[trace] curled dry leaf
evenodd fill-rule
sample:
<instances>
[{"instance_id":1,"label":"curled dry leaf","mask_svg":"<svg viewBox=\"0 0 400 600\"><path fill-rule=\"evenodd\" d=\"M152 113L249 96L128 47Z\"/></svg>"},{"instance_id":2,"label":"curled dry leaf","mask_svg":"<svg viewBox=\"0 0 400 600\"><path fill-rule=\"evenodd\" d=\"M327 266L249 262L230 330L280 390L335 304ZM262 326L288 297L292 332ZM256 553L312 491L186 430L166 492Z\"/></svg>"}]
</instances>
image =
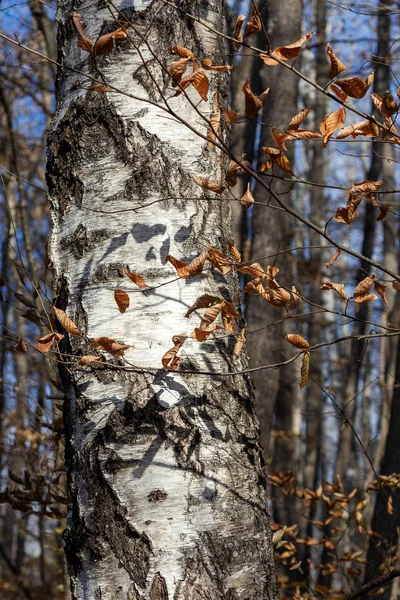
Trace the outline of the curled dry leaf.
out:
<instances>
[{"instance_id":1,"label":"curled dry leaf","mask_svg":"<svg viewBox=\"0 0 400 600\"><path fill-rule=\"evenodd\" d=\"M329 261L324 265L328 268L329 268L334 264L339 257L341 253L341 250L337 249L336 250L335 252Z\"/></svg>"},{"instance_id":2,"label":"curled dry leaf","mask_svg":"<svg viewBox=\"0 0 400 600\"><path fill-rule=\"evenodd\" d=\"M288 130L285 141L293 141L307 139L317 139L322 137L321 133L311 130L302 129L299 129L295 130Z\"/></svg>"},{"instance_id":3,"label":"curled dry leaf","mask_svg":"<svg viewBox=\"0 0 400 600\"><path fill-rule=\"evenodd\" d=\"M381 283L375 280L374 284L374 288L378 294L383 300L387 307L389 307L389 303L387 299L386 292L387 287L386 284Z\"/></svg>"},{"instance_id":4,"label":"curled dry leaf","mask_svg":"<svg viewBox=\"0 0 400 600\"><path fill-rule=\"evenodd\" d=\"M263 147L263 150L267 155L270 160L266 162L272 161L273 164L275 164L282 169L287 173L292 176L294 176L290 163L287 157L284 152L275 148L271 147Z\"/></svg>"},{"instance_id":5,"label":"curled dry leaf","mask_svg":"<svg viewBox=\"0 0 400 600\"><path fill-rule=\"evenodd\" d=\"M246 191L242 197L241 200L241 204L247 208L249 208L253 203L254 205L254 198L251 192L250 188L250 184L249 182Z\"/></svg>"},{"instance_id":6,"label":"curled dry leaf","mask_svg":"<svg viewBox=\"0 0 400 600\"><path fill-rule=\"evenodd\" d=\"M301 124L305 119L309 113L312 107L310 106L307 107L303 109L292 118L287 128L289 130L297 130Z\"/></svg>"},{"instance_id":7,"label":"curled dry leaf","mask_svg":"<svg viewBox=\"0 0 400 600\"><path fill-rule=\"evenodd\" d=\"M265 277L267 275L263 268L260 264L255 262L248 265L242 266L237 268L237 271L244 273L253 277L256 279L261 279ZM258 281L257 284L259 283Z\"/></svg>"},{"instance_id":8,"label":"curled dry leaf","mask_svg":"<svg viewBox=\"0 0 400 600\"><path fill-rule=\"evenodd\" d=\"M232 243L228 243L228 246L229 252L232 258L235 263L240 263L241 261L241 255L239 251L236 246Z\"/></svg>"},{"instance_id":9,"label":"curled dry leaf","mask_svg":"<svg viewBox=\"0 0 400 600\"><path fill-rule=\"evenodd\" d=\"M249 79L243 84L243 92L245 96L245 110L244 114L249 118L252 118L256 116L262 107L264 101L266 97L269 92L269 87L259 96L255 96L250 87Z\"/></svg>"},{"instance_id":10,"label":"curled dry leaf","mask_svg":"<svg viewBox=\"0 0 400 600\"><path fill-rule=\"evenodd\" d=\"M343 102L348 102L349 100L349 98L347 94L335 85L333 84L331 85L330 86L330 90Z\"/></svg>"},{"instance_id":11,"label":"curled dry leaf","mask_svg":"<svg viewBox=\"0 0 400 600\"><path fill-rule=\"evenodd\" d=\"M347 300L347 294L345 290L344 284L332 282L326 282L321 286L320 290L333 290L337 292L344 300Z\"/></svg>"},{"instance_id":12,"label":"curled dry leaf","mask_svg":"<svg viewBox=\"0 0 400 600\"><path fill-rule=\"evenodd\" d=\"M242 172L243 170L241 166L235 161L231 160L225 175L225 180L227 184L229 187L233 187L237 184L238 180L237 176L238 172ZM243 159L243 155L241 158Z\"/></svg>"},{"instance_id":13,"label":"curled dry leaf","mask_svg":"<svg viewBox=\"0 0 400 600\"><path fill-rule=\"evenodd\" d=\"M204 189L208 190L217 194L221 194L225 191L225 186L223 186L214 182L213 182L206 178L202 177L193 176L193 179L195 183Z\"/></svg>"},{"instance_id":14,"label":"curled dry leaf","mask_svg":"<svg viewBox=\"0 0 400 600\"><path fill-rule=\"evenodd\" d=\"M368 120L364 120L347 126L340 130L336 136L336 139L342 139L350 135L354 138L360 135L368 137L379 137L379 127L374 123Z\"/></svg>"},{"instance_id":15,"label":"curled dry leaf","mask_svg":"<svg viewBox=\"0 0 400 600\"><path fill-rule=\"evenodd\" d=\"M300 51L301 46L309 39L315 34L313 32L302 37L295 42L286 46L280 46L275 48L269 55L265 54L260 54L260 58L264 61L264 63L270 66L274 66L279 63L273 58L286 61L297 57Z\"/></svg>"},{"instance_id":16,"label":"curled dry leaf","mask_svg":"<svg viewBox=\"0 0 400 600\"><path fill-rule=\"evenodd\" d=\"M287 334L285 337L288 342L297 348L302 349L307 349L310 347L308 341L306 340L301 336L297 334Z\"/></svg>"},{"instance_id":17,"label":"curled dry leaf","mask_svg":"<svg viewBox=\"0 0 400 600\"><path fill-rule=\"evenodd\" d=\"M384 181L379 181L363 180L365 181L353 183L345 192L350 196L357 196L361 194L369 195L377 191L379 187L383 185Z\"/></svg>"},{"instance_id":18,"label":"curled dry leaf","mask_svg":"<svg viewBox=\"0 0 400 600\"><path fill-rule=\"evenodd\" d=\"M262 25L259 13L253 4L250 19L247 24L245 32L245 37L258 32L261 31Z\"/></svg>"},{"instance_id":19,"label":"curled dry leaf","mask_svg":"<svg viewBox=\"0 0 400 600\"><path fill-rule=\"evenodd\" d=\"M379 214L377 218L377 221L383 221L385 218L390 208L390 205L386 204L379 207Z\"/></svg>"},{"instance_id":20,"label":"curled dry leaf","mask_svg":"<svg viewBox=\"0 0 400 600\"><path fill-rule=\"evenodd\" d=\"M273 127L271 125L270 129L272 138L276 145L283 151L287 151L287 146L286 148L285 141L286 141L288 136L287 133L283 133L279 132Z\"/></svg>"},{"instance_id":21,"label":"curled dry leaf","mask_svg":"<svg viewBox=\"0 0 400 600\"><path fill-rule=\"evenodd\" d=\"M174 87L181 82L183 74L184 74L187 68L188 64L190 60L189 58L180 58L179 60L172 62L169 67L169 71L174 81L173 82Z\"/></svg>"},{"instance_id":22,"label":"curled dry leaf","mask_svg":"<svg viewBox=\"0 0 400 600\"><path fill-rule=\"evenodd\" d=\"M226 257L221 252L214 248L208 245L207 250L207 257L208 261L220 271L223 275L227 274L230 270L232 266L231 261Z\"/></svg>"},{"instance_id":23,"label":"curled dry leaf","mask_svg":"<svg viewBox=\"0 0 400 600\"><path fill-rule=\"evenodd\" d=\"M237 338L233 351L232 360L235 362L239 356L246 341L245 332L245 328L243 328Z\"/></svg>"},{"instance_id":24,"label":"curled dry leaf","mask_svg":"<svg viewBox=\"0 0 400 600\"><path fill-rule=\"evenodd\" d=\"M15 350L22 353L26 353L28 351L27 348L25 341L21 338L22 339L19 339L17 343L14 347Z\"/></svg>"},{"instance_id":25,"label":"curled dry leaf","mask_svg":"<svg viewBox=\"0 0 400 600\"><path fill-rule=\"evenodd\" d=\"M222 298L206 294L205 294L196 299L195 303L191 306L185 315L186 318L189 318L193 312L199 309L204 308L208 308L214 305L222 302L223 300Z\"/></svg>"},{"instance_id":26,"label":"curled dry leaf","mask_svg":"<svg viewBox=\"0 0 400 600\"><path fill-rule=\"evenodd\" d=\"M374 92L371 93L371 98L375 106L381 113L387 117L390 117L398 112L399 108L390 91L386 91L382 96Z\"/></svg>"},{"instance_id":27,"label":"curled dry leaf","mask_svg":"<svg viewBox=\"0 0 400 600\"><path fill-rule=\"evenodd\" d=\"M346 110L343 106L341 108L328 114L323 120L320 125L320 130L323 136L323 147L326 147L327 144L334 131L343 127L346 117Z\"/></svg>"},{"instance_id":28,"label":"curled dry leaf","mask_svg":"<svg viewBox=\"0 0 400 600\"><path fill-rule=\"evenodd\" d=\"M207 129L207 137L209 138L208 145L209 148L215 148L214 143L219 135L220 128L221 114L219 96L219 92L215 92L213 99L213 109L214 111L210 118L210 123Z\"/></svg>"},{"instance_id":29,"label":"curled dry leaf","mask_svg":"<svg viewBox=\"0 0 400 600\"><path fill-rule=\"evenodd\" d=\"M114 292L114 298L117 305L120 313L125 313L125 311L129 308L130 302L129 295L124 291L120 289L115 289Z\"/></svg>"},{"instance_id":30,"label":"curled dry leaf","mask_svg":"<svg viewBox=\"0 0 400 600\"><path fill-rule=\"evenodd\" d=\"M349 227L353 223L358 213L358 205L353 203L349 203L347 207L341 207L337 208L335 215L332 220L336 222L341 222L347 224Z\"/></svg>"},{"instance_id":31,"label":"curled dry leaf","mask_svg":"<svg viewBox=\"0 0 400 600\"><path fill-rule=\"evenodd\" d=\"M79 14L76 12L72 12L72 19L76 30L78 35L78 47L83 50L89 53L91 52L93 47L93 43L90 37L84 32Z\"/></svg>"},{"instance_id":32,"label":"curled dry leaf","mask_svg":"<svg viewBox=\"0 0 400 600\"><path fill-rule=\"evenodd\" d=\"M230 110L229 109L224 111L224 117L227 127L230 127L236 120L240 113L234 112L236 111Z\"/></svg>"},{"instance_id":33,"label":"curled dry leaf","mask_svg":"<svg viewBox=\"0 0 400 600\"><path fill-rule=\"evenodd\" d=\"M94 52L96 56L102 56L110 53L114 48L114 40L119 39L126 39L127 35L126 31L129 27L128 23L124 23L121 27L114 31L110 33L101 36L96 42L94 48Z\"/></svg>"},{"instance_id":34,"label":"curled dry leaf","mask_svg":"<svg viewBox=\"0 0 400 600\"><path fill-rule=\"evenodd\" d=\"M329 78L332 79L336 78L338 75L346 69L345 65L336 57L329 43L328 42L327 49L327 54L330 60L330 67Z\"/></svg>"},{"instance_id":35,"label":"curled dry leaf","mask_svg":"<svg viewBox=\"0 0 400 600\"><path fill-rule=\"evenodd\" d=\"M207 340L209 336L217 330L221 329L222 328L218 325L210 325L212 326L201 328L202 327L197 328L191 333L190 337L195 339L199 342L203 342Z\"/></svg>"},{"instance_id":36,"label":"curled dry leaf","mask_svg":"<svg viewBox=\"0 0 400 600\"><path fill-rule=\"evenodd\" d=\"M63 310L56 308L58 307L53 307L53 310L57 319L66 330L70 334L81 337L85 337L83 333L79 329L73 320L71 320Z\"/></svg>"},{"instance_id":37,"label":"curled dry leaf","mask_svg":"<svg viewBox=\"0 0 400 600\"><path fill-rule=\"evenodd\" d=\"M301 380L299 385L301 390L302 389L308 385L309 372L310 352L306 351L307 352L304 352L302 364L301 369Z\"/></svg>"},{"instance_id":38,"label":"curled dry leaf","mask_svg":"<svg viewBox=\"0 0 400 600\"><path fill-rule=\"evenodd\" d=\"M54 343L54 342L59 341L64 338L64 335L54 332L52 332L48 334L39 338L37 344L37 348L40 352L47 353L52 347Z\"/></svg>"},{"instance_id":39,"label":"curled dry leaf","mask_svg":"<svg viewBox=\"0 0 400 600\"><path fill-rule=\"evenodd\" d=\"M111 354L115 357L122 357L125 351L133 346L129 345L125 345L121 344L114 339L104 336L92 339L94 348L99 349L106 351Z\"/></svg>"},{"instance_id":40,"label":"curled dry leaf","mask_svg":"<svg viewBox=\"0 0 400 600\"><path fill-rule=\"evenodd\" d=\"M243 15L239 15L236 22L234 32L233 30L232 37L238 41L235 42L235 46L237 49L240 48L243 37L241 32L243 23L247 16Z\"/></svg>"},{"instance_id":41,"label":"curled dry leaf","mask_svg":"<svg viewBox=\"0 0 400 600\"><path fill-rule=\"evenodd\" d=\"M202 273L204 267L205 261L208 257L208 253L203 253L197 257L192 260L189 264L176 258L171 255L167 255L164 262L170 262L174 266L177 271L178 276L181 278L186 278L192 276L198 275Z\"/></svg>"},{"instance_id":42,"label":"curled dry leaf","mask_svg":"<svg viewBox=\"0 0 400 600\"><path fill-rule=\"evenodd\" d=\"M162 358L162 363L165 369L176 370L178 366L180 359L177 355L177 353L187 338L186 334L182 334L173 336L172 341L174 345L171 349L166 352Z\"/></svg>"},{"instance_id":43,"label":"curled dry leaf","mask_svg":"<svg viewBox=\"0 0 400 600\"><path fill-rule=\"evenodd\" d=\"M377 297L375 294L371 293L372 294L366 294L360 295L356 297L352 298L352 301L356 303L367 303L377 299Z\"/></svg>"},{"instance_id":44,"label":"curled dry leaf","mask_svg":"<svg viewBox=\"0 0 400 600\"><path fill-rule=\"evenodd\" d=\"M130 272L129 270L126 270L125 273L127 277L141 289L147 288L148 287L143 277L140 275L134 272Z\"/></svg>"},{"instance_id":45,"label":"curled dry leaf","mask_svg":"<svg viewBox=\"0 0 400 600\"><path fill-rule=\"evenodd\" d=\"M394 281L392 283L392 288L396 290L396 291L400 291L400 282Z\"/></svg>"},{"instance_id":46,"label":"curled dry leaf","mask_svg":"<svg viewBox=\"0 0 400 600\"><path fill-rule=\"evenodd\" d=\"M172 48L171 49L171 53L176 54L182 58L189 58L193 63L195 59L193 52L186 48L181 46L176 46Z\"/></svg>"},{"instance_id":47,"label":"curled dry leaf","mask_svg":"<svg viewBox=\"0 0 400 600\"><path fill-rule=\"evenodd\" d=\"M209 81L204 71L197 71L193 80L192 83L193 86L203 100L203 101L207 101L208 99Z\"/></svg>"},{"instance_id":48,"label":"curled dry leaf","mask_svg":"<svg viewBox=\"0 0 400 600\"><path fill-rule=\"evenodd\" d=\"M205 59L201 59L200 62L201 67L205 70L208 70L220 72L228 71L232 70L233 67L230 65L214 65L212 59L207 58Z\"/></svg>"},{"instance_id":49,"label":"curled dry leaf","mask_svg":"<svg viewBox=\"0 0 400 600\"><path fill-rule=\"evenodd\" d=\"M373 81L374 77L374 72L372 72L364 81L357 77L349 78L335 81L335 84L340 87L343 92L349 96L353 98L363 98L370 87Z\"/></svg>"},{"instance_id":50,"label":"curled dry leaf","mask_svg":"<svg viewBox=\"0 0 400 600\"><path fill-rule=\"evenodd\" d=\"M85 355L81 357L82 358L78 361L78 365L84 366L88 364L95 363L99 363L103 362L103 357L101 357L94 355Z\"/></svg>"},{"instance_id":51,"label":"curled dry leaf","mask_svg":"<svg viewBox=\"0 0 400 600\"><path fill-rule=\"evenodd\" d=\"M355 289L353 293L353 298L363 296L368 290L371 286L376 280L376 275L372 275L365 278L360 282L358 284Z\"/></svg>"}]
</instances>

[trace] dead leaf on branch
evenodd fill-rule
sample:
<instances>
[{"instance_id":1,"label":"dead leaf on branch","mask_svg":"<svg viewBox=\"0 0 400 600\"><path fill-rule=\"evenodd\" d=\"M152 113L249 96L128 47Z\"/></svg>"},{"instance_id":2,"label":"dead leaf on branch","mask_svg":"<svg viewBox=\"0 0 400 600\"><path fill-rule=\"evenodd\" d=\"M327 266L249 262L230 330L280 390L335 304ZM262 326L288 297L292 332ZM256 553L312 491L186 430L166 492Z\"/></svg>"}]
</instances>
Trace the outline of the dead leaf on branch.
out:
<instances>
[{"instance_id":1,"label":"dead leaf on branch","mask_svg":"<svg viewBox=\"0 0 400 600\"><path fill-rule=\"evenodd\" d=\"M208 143L208 147L211 149L215 147L213 142L215 142L220 131L221 113L220 107L219 92L215 92L213 99L213 113L210 118L210 123L207 129L207 136L209 139Z\"/></svg>"},{"instance_id":2,"label":"dead leaf on branch","mask_svg":"<svg viewBox=\"0 0 400 600\"><path fill-rule=\"evenodd\" d=\"M336 135L335 139L343 139L351 135L354 139L358 136L362 135L368 137L379 137L379 127L374 123L368 120L363 120L347 126L341 129Z\"/></svg>"},{"instance_id":3,"label":"dead leaf on branch","mask_svg":"<svg viewBox=\"0 0 400 600\"><path fill-rule=\"evenodd\" d=\"M286 339L289 343L297 348L302 349L307 349L310 347L308 341L306 340L301 336L297 334L287 334L285 337Z\"/></svg>"},{"instance_id":4,"label":"dead leaf on branch","mask_svg":"<svg viewBox=\"0 0 400 600\"><path fill-rule=\"evenodd\" d=\"M183 74L184 74L187 68L188 64L190 60L189 58L180 58L180 60L174 61L170 64L169 69L171 75L173 79L172 85L175 87L181 82Z\"/></svg>"},{"instance_id":5,"label":"dead leaf on branch","mask_svg":"<svg viewBox=\"0 0 400 600\"><path fill-rule=\"evenodd\" d=\"M342 298L342 299L347 300L347 293L346 293L344 284L332 282L326 282L321 286L320 290L333 290L337 292Z\"/></svg>"},{"instance_id":6,"label":"dead leaf on branch","mask_svg":"<svg viewBox=\"0 0 400 600\"><path fill-rule=\"evenodd\" d=\"M243 328L238 336L233 350L232 361L235 362L238 358L246 341L245 332L245 328Z\"/></svg>"},{"instance_id":7,"label":"dead leaf on branch","mask_svg":"<svg viewBox=\"0 0 400 600\"><path fill-rule=\"evenodd\" d=\"M20 339L19 339L17 343L14 347L14 350L19 351L17 352L26 353L28 350L25 342L22 338Z\"/></svg>"},{"instance_id":8,"label":"dead leaf on branch","mask_svg":"<svg viewBox=\"0 0 400 600\"><path fill-rule=\"evenodd\" d=\"M192 260L189 264L176 258L171 255L167 255L164 262L170 262L174 266L177 271L178 277L185 278L201 274L203 270L205 262L208 256L205 252Z\"/></svg>"},{"instance_id":9,"label":"dead leaf on branch","mask_svg":"<svg viewBox=\"0 0 400 600\"><path fill-rule=\"evenodd\" d=\"M244 114L249 118L255 117L261 109L267 95L268 95L270 88L267 88L260 96L256 96L252 91L249 84L250 80L248 78L243 86L243 92L245 96L245 110Z\"/></svg>"},{"instance_id":10,"label":"dead leaf on branch","mask_svg":"<svg viewBox=\"0 0 400 600\"><path fill-rule=\"evenodd\" d=\"M269 55L265 54L260 54L260 58L264 61L264 63L270 66L274 66L279 64L274 58L284 61L290 60L297 57L300 52L301 46L309 39L314 35L314 32L302 37L295 42L286 46L280 46L275 48Z\"/></svg>"},{"instance_id":11,"label":"dead leaf on branch","mask_svg":"<svg viewBox=\"0 0 400 600\"><path fill-rule=\"evenodd\" d=\"M287 128L287 129L291 130L295 130L298 129L301 124L305 119L309 113L312 107L308 106L303 109L292 118Z\"/></svg>"},{"instance_id":12,"label":"dead leaf on branch","mask_svg":"<svg viewBox=\"0 0 400 600\"><path fill-rule=\"evenodd\" d=\"M299 384L300 389L302 389L307 386L309 377L309 368L310 356L310 352L306 351L307 352L304 352L302 364L301 369L301 380Z\"/></svg>"},{"instance_id":13,"label":"dead leaf on branch","mask_svg":"<svg viewBox=\"0 0 400 600\"><path fill-rule=\"evenodd\" d=\"M124 23L116 30L110 33L100 36L94 45L92 40L84 31L79 14L75 10L72 14L72 19L78 35L78 47L83 50L89 53L93 51L96 56L102 56L110 53L114 47L114 39L123 39L127 37L126 31L129 27L129 23Z\"/></svg>"},{"instance_id":14,"label":"dead leaf on branch","mask_svg":"<svg viewBox=\"0 0 400 600\"><path fill-rule=\"evenodd\" d=\"M320 125L320 130L323 136L323 147L326 147L327 144L334 131L343 127L346 117L346 110L343 106L341 108L328 114L323 120Z\"/></svg>"},{"instance_id":15,"label":"dead leaf on branch","mask_svg":"<svg viewBox=\"0 0 400 600\"><path fill-rule=\"evenodd\" d=\"M379 214L377 218L377 221L383 221L385 218L390 208L390 205L386 204L379 207Z\"/></svg>"},{"instance_id":16,"label":"dead leaf on branch","mask_svg":"<svg viewBox=\"0 0 400 600\"><path fill-rule=\"evenodd\" d=\"M195 328L195 329L190 336L192 338L199 342L203 342L207 340L211 334L215 332L217 330L221 329L221 326L217 325L210 325L212 326L201 328Z\"/></svg>"},{"instance_id":17,"label":"dead leaf on branch","mask_svg":"<svg viewBox=\"0 0 400 600\"><path fill-rule=\"evenodd\" d=\"M343 102L347 102L350 100L349 99L348 95L335 85L333 84L330 85L330 90Z\"/></svg>"},{"instance_id":18,"label":"dead leaf on branch","mask_svg":"<svg viewBox=\"0 0 400 600\"><path fill-rule=\"evenodd\" d=\"M239 113L229 109L224 111L224 116L225 122L227 127L230 127L236 120L240 113Z\"/></svg>"},{"instance_id":19,"label":"dead leaf on branch","mask_svg":"<svg viewBox=\"0 0 400 600\"><path fill-rule=\"evenodd\" d=\"M179 361L182 360L177 355L177 353L180 349L184 343L187 338L187 334L182 334L173 336L172 341L174 345L171 349L166 352L162 358L162 364L166 369L175 370L178 368Z\"/></svg>"},{"instance_id":20,"label":"dead leaf on branch","mask_svg":"<svg viewBox=\"0 0 400 600\"><path fill-rule=\"evenodd\" d=\"M239 15L236 22L234 32L233 30L232 37L236 40L237 40L234 45L235 45L236 49L239 49L243 40L243 37L241 32L243 23L246 18L246 15Z\"/></svg>"},{"instance_id":21,"label":"dead leaf on branch","mask_svg":"<svg viewBox=\"0 0 400 600\"><path fill-rule=\"evenodd\" d=\"M186 48L182 46L176 46L171 48L171 53L176 54L182 58L187 58L193 62L195 61L195 58L193 52Z\"/></svg>"},{"instance_id":22,"label":"dead leaf on branch","mask_svg":"<svg viewBox=\"0 0 400 600\"><path fill-rule=\"evenodd\" d=\"M377 299L377 295L368 292L368 291L372 284L376 281L376 275L372 275L365 278L360 282L359 282L354 291L351 300L356 303L367 303Z\"/></svg>"},{"instance_id":23,"label":"dead leaf on branch","mask_svg":"<svg viewBox=\"0 0 400 600\"><path fill-rule=\"evenodd\" d=\"M383 300L387 307L389 307L389 305L386 294L387 285L376 281L374 283L374 288L378 294Z\"/></svg>"},{"instance_id":24,"label":"dead leaf on branch","mask_svg":"<svg viewBox=\"0 0 400 600\"><path fill-rule=\"evenodd\" d=\"M395 114L399 111L399 105L397 104L389 90L388 90L381 96L373 91L371 94L371 98L375 106L384 116L389 117Z\"/></svg>"},{"instance_id":25,"label":"dead leaf on branch","mask_svg":"<svg viewBox=\"0 0 400 600\"><path fill-rule=\"evenodd\" d=\"M245 36L246 37L253 34L258 32L261 31L262 25L259 13L257 9L256 9L253 4L250 19L246 25Z\"/></svg>"},{"instance_id":26,"label":"dead leaf on branch","mask_svg":"<svg viewBox=\"0 0 400 600\"><path fill-rule=\"evenodd\" d=\"M335 78L342 72L346 69L345 65L337 58L332 49L329 43L328 42L327 49L327 54L329 58L331 63L330 68L329 77L331 80Z\"/></svg>"},{"instance_id":27,"label":"dead leaf on branch","mask_svg":"<svg viewBox=\"0 0 400 600\"><path fill-rule=\"evenodd\" d=\"M240 200L242 205L246 207L244 208L249 208L253 203L254 205L254 198L251 192L250 188L250 184L249 182L246 191Z\"/></svg>"},{"instance_id":28,"label":"dead leaf on branch","mask_svg":"<svg viewBox=\"0 0 400 600\"><path fill-rule=\"evenodd\" d=\"M78 365L83 366L94 363L99 363L103 362L103 357L101 357L94 355L85 355L81 357L82 358L78 361Z\"/></svg>"},{"instance_id":29,"label":"dead leaf on branch","mask_svg":"<svg viewBox=\"0 0 400 600\"><path fill-rule=\"evenodd\" d=\"M207 58L205 59L201 59L200 62L201 67L205 70L209 70L219 72L231 71L233 67L230 65L214 65L212 59Z\"/></svg>"},{"instance_id":30,"label":"dead leaf on branch","mask_svg":"<svg viewBox=\"0 0 400 600\"><path fill-rule=\"evenodd\" d=\"M231 261L222 253L218 250L208 245L207 250L207 257L208 261L220 271L223 275L227 274L230 270L232 266Z\"/></svg>"},{"instance_id":31,"label":"dead leaf on branch","mask_svg":"<svg viewBox=\"0 0 400 600\"><path fill-rule=\"evenodd\" d=\"M45 353L49 352L55 342L63 339L64 335L54 332L52 332L38 339L37 345L37 349L41 352Z\"/></svg>"},{"instance_id":32,"label":"dead leaf on branch","mask_svg":"<svg viewBox=\"0 0 400 600\"><path fill-rule=\"evenodd\" d=\"M143 277L140 275L134 272L130 272L129 270L126 270L125 273L126 276L141 289L147 288L148 287Z\"/></svg>"},{"instance_id":33,"label":"dead leaf on branch","mask_svg":"<svg viewBox=\"0 0 400 600\"><path fill-rule=\"evenodd\" d=\"M341 250L337 249L336 250L335 252L329 261L324 265L328 268L329 268L334 264L339 257L341 253Z\"/></svg>"},{"instance_id":34,"label":"dead leaf on branch","mask_svg":"<svg viewBox=\"0 0 400 600\"><path fill-rule=\"evenodd\" d=\"M228 246L229 252L232 258L235 263L240 263L241 261L241 255L235 244L231 243L228 243Z\"/></svg>"},{"instance_id":35,"label":"dead leaf on branch","mask_svg":"<svg viewBox=\"0 0 400 600\"><path fill-rule=\"evenodd\" d=\"M101 336L103 337L93 338L92 340L94 348L103 350L118 358L123 356L126 350L134 347L131 345L125 345L121 344L114 339L105 336Z\"/></svg>"},{"instance_id":36,"label":"dead leaf on branch","mask_svg":"<svg viewBox=\"0 0 400 600\"><path fill-rule=\"evenodd\" d=\"M66 330L70 334L81 337L86 337L79 329L73 320L68 317L66 313L62 310L57 308L58 307L53 306L53 310L55 315L57 319Z\"/></svg>"},{"instance_id":37,"label":"dead leaf on branch","mask_svg":"<svg viewBox=\"0 0 400 600\"><path fill-rule=\"evenodd\" d=\"M272 165L275 164L287 173L292 176L294 176L290 163L287 157L284 152L275 148L271 147L262 147L263 151L265 152L269 159L267 162L262 165L261 171L267 170L268 168L272 168L268 165L272 162Z\"/></svg>"},{"instance_id":38,"label":"dead leaf on branch","mask_svg":"<svg viewBox=\"0 0 400 600\"><path fill-rule=\"evenodd\" d=\"M129 308L130 302L129 295L124 291L120 289L115 289L114 292L114 298L117 305L120 313L125 313L128 308Z\"/></svg>"},{"instance_id":39,"label":"dead leaf on branch","mask_svg":"<svg viewBox=\"0 0 400 600\"><path fill-rule=\"evenodd\" d=\"M195 183L204 189L213 192L217 194L222 194L225 190L226 189L223 185L215 183L204 177L200 177L194 176L192 177Z\"/></svg>"},{"instance_id":40,"label":"dead leaf on branch","mask_svg":"<svg viewBox=\"0 0 400 600\"><path fill-rule=\"evenodd\" d=\"M81 20L79 15L75 10L72 14L72 19L76 30L78 34L78 47L83 50L89 53L92 51L93 43L91 39L85 32L82 26Z\"/></svg>"},{"instance_id":41,"label":"dead leaf on branch","mask_svg":"<svg viewBox=\"0 0 400 600\"><path fill-rule=\"evenodd\" d=\"M358 99L363 98L370 87L374 79L374 72L372 72L364 81L357 77L349 78L340 80L336 80L335 85L339 87L344 93L353 98L357 98Z\"/></svg>"}]
</instances>

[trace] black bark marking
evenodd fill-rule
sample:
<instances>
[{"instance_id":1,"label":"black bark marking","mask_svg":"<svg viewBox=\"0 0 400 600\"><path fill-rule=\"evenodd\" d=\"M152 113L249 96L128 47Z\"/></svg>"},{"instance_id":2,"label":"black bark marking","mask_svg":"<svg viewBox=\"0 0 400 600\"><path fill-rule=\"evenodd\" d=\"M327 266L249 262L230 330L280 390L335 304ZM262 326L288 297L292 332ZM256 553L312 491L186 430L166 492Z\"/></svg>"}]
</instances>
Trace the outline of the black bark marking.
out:
<instances>
[{"instance_id":1,"label":"black bark marking","mask_svg":"<svg viewBox=\"0 0 400 600\"><path fill-rule=\"evenodd\" d=\"M147 497L149 502L158 502L162 501L166 499L168 495L164 490L158 489L154 489L149 493Z\"/></svg>"}]
</instances>

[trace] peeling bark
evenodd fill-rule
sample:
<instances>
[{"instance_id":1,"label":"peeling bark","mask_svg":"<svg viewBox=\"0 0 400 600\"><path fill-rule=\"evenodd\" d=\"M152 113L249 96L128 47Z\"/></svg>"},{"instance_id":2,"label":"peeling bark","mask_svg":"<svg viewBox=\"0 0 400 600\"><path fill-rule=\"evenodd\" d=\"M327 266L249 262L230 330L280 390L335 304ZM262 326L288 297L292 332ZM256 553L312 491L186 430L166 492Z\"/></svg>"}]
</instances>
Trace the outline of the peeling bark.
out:
<instances>
[{"instance_id":1,"label":"peeling bark","mask_svg":"<svg viewBox=\"0 0 400 600\"><path fill-rule=\"evenodd\" d=\"M229 203L208 200L191 179L195 174L218 181L222 157L192 130L157 107L118 93L101 94L76 86L85 82L67 66L89 73L128 93L163 105L162 95L171 96L171 80L149 50L166 66L173 60L170 48L179 44L188 47L198 56L223 61L223 45L203 27L180 17L178 10L159 1L135 0L132 8L119 1L119 8L149 42L140 46L145 65L135 47L139 38L129 29L132 40L121 40L112 54L95 59L79 49L71 19L72 1L60 0L58 9L60 69L57 88L57 110L49 138L48 180L54 223L51 247L58 304L88 337L66 337L63 352L76 357L94 353L89 338L107 336L131 346L124 357L138 368L135 372L123 370L121 360L108 356L107 365L65 366L61 371L66 392L65 412L66 456L70 501L66 548L74 600L193 600L278 598L263 469L250 382L244 377L221 378L217 373L231 369L232 340L210 338L203 344L188 339L181 352L183 369L212 371L211 376L159 371L162 356L171 346L171 335L192 332L199 318L184 319L188 307L203 293L218 295L240 306L236 275L209 271L200 277L173 282L144 293L124 276L125 269L140 273L150 287L176 279L175 269L163 262L168 253L187 259L201 253L208 242L224 251L231 240ZM112 29L109 10L85 1L79 7L82 22L92 39ZM222 0L175 2L222 29ZM168 101L175 113L205 135L206 125L183 94ZM218 90L226 106L227 91L224 76L212 73L209 99L198 107L208 117L212 111L212 96ZM131 307L121 315L113 299L115 288L125 289L130 295ZM190 88L187 93L196 106L200 97Z\"/></svg>"}]
</instances>

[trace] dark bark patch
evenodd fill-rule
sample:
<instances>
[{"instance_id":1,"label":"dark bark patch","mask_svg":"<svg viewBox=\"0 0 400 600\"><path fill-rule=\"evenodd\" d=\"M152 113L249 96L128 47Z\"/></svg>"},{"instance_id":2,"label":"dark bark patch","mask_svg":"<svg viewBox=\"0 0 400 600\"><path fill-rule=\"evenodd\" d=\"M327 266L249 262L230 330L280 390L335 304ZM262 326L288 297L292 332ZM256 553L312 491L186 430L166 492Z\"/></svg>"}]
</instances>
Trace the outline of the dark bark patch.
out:
<instances>
[{"instance_id":1,"label":"dark bark patch","mask_svg":"<svg viewBox=\"0 0 400 600\"><path fill-rule=\"evenodd\" d=\"M149 502L158 502L162 501L166 499L168 495L164 490L158 489L154 489L149 493L147 497Z\"/></svg>"},{"instance_id":2,"label":"dark bark patch","mask_svg":"<svg viewBox=\"0 0 400 600\"><path fill-rule=\"evenodd\" d=\"M150 593L150 600L168 600L168 593L166 584L165 580L160 573L156 573L153 580Z\"/></svg>"},{"instance_id":3,"label":"dark bark patch","mask_svg":"<svg viewBox=\"0 0 400 600\"><path fill-rule=\"evenodd\" d=\"M62 250L67 251L71 250L75 258L79 259L89 252L100 242L110 238L110 232L106 229L101 229L88 232L86 228L83 224L79 224L73 233L67 236L63 237L60 243Z\"/></svg>"}]
</instances>

